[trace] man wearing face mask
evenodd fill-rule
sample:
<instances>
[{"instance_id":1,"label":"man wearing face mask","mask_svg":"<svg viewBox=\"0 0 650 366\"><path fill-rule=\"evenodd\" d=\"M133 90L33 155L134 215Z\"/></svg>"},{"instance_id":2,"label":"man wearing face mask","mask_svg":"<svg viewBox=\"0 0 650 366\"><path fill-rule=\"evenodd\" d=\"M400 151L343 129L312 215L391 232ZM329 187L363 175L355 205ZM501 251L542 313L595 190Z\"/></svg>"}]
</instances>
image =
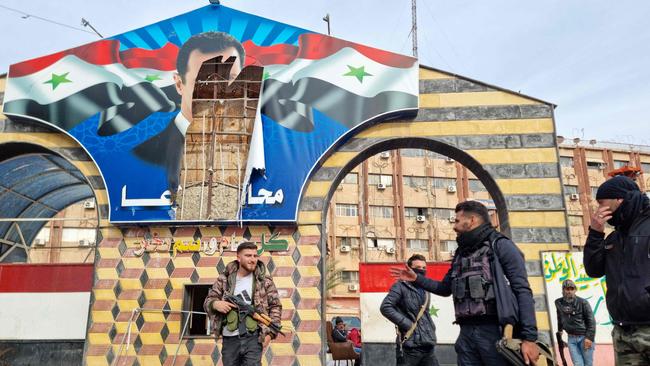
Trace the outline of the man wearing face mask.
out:
<instances>
[{"instance_id":1,"label":"man wearing face mask","mask_svg":"<svg viewBox=\"0 0 650 366\"><path fill-rule=\"evenodd\" d=\"M593 313L588 301L580 297L576 296L576 285L572 280L568 279L562 283L562 290L563 296L555 300L555 304L557 312L558 332L566 331L568 335L568 347L572 361L575 366L593 366L593 359L595 332L595 321Z\"/></svg>"},{"instance_id":2,"label":"man wearing face mask","mask_svg":"<svg viewBox=\"0 0 650 366\"><path fill-rule=\"evenodd\" d=\"M435 326L429 312L429 293L409 282L403 281L398 281L391 288L389 293L383 301L380 308L381 314L395 325L397 332L396 348L397 366L437 366L438 362L434 352L436 341ZM408 258L407 267L424 277L426 273L426 258L418 253Z\"/></svg>"},{"instance_id":3,"label":"man wearing face mask","mask_svg":"<svg viewBox=\"0 0 650 366\"><path fill-rule=\"evenodd\" d=\"M538 361L539 351L535 342L538 336L537 331L533 296L528 282L524 256L512 241L495 230L492 226L487 208L478 201L467 201L458 204L455 209L456 215L455 223L453 228L457 234L458 248L453 258L451 267L441 282L433 280L408 268L401 269L391 268L391 275L404 281L411 281L418 287L441 296L453 295L456 323L460 325L460 334L455 344L458 365L465 366L485 365L486 366L507 365L507 361L498 352L495 345L502 337L502 326L509 323L514 326L515 336L522 339L521 352L526 364L533 364ZM498 277L499 284L505 284L504 276L507 280L507 285L495 286ZM508 305L497 308L497 302ZM497 272L497 259L499 264Z\"/></svg>"},{"instance_id":4,"label":"man wearing face mask","mask_svg":"<svg viewBox=\"0 0 650 366\"><path fill-rule=\"evenodd\" d=\"M624 176L616 176L603 183L597 190L596 199L599 206L592 216L587 240L584 251L584 265L587 275L595 278L606 276L607 291L606 296L607 307L614 326L612 333L617 365L650 365L650 201L633 180ZM606 221L616 229L605 238L604 230Z\"/></svg>"}]
</instances>

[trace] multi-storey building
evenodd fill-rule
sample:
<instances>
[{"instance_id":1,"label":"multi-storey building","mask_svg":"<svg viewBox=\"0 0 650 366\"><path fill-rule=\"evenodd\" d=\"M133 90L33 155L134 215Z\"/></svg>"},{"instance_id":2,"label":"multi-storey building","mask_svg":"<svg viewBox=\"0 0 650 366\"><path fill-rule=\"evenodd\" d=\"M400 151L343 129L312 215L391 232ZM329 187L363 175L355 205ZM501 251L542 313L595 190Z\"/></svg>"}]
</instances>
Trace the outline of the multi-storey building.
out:
<instances>
[{"instance_id":1,"label":"multi-storey building","mask_svg":"<svg viewBox=\"0 0 650 366\"><path fill-rule=\"evenodd\" d=\"M448 261L457 246L453 230L454 208L457 203L469 199L478 200L495 209L485 186L465 167L451 159L431 151L415 149L403 149L383 152L367 160L351 171L339 185L330 205L328 213L328 244L331 267L339 271L337 285L330 290L331 313L346 313L341 309L358 307L359 285L358 262L403 262L414 253L423 254L429 261ZM560 162L571 245L578 251L585 243L590 215L595 206L595 193L598 186L608 178L608 172L626 166L641 168L641 174L636 178L641 189L650 192L650 146L570 140L558 137ZM498 226L497 215L492 214L493 223Z\"/></svg>"}]
</instances>

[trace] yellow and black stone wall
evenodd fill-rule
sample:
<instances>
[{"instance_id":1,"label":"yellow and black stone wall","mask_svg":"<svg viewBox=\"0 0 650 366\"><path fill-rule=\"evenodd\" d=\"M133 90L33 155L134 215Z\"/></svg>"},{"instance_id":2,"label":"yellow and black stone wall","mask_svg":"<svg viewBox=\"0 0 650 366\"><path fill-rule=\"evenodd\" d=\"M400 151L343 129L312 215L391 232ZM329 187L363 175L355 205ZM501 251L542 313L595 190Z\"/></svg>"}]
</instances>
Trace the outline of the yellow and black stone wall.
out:
<instances>
[{"instance_id":1,"label":"yellow and black stone wall","mask_svg":"<svg viewBox=\"0 0 650 366\"><path fill-rule=\"evenodd\" d=\"M259 240L262 234L267 237L274 233L289 243L287 251L262 254L262 258L271 272L282 297L284 326L296 331L273 342L263 357L263 365L320 365L324 357L323 348L324 316L320 313L324 300L320 289L323 265L323 213L337 183L355 165L380 150L407 147L421 147L447 154L467 166L481 179L495 199L502 227L515 241L526 256L529 279L535 296L538 326L542 337L548 337L550 329L539 251L569 249L564 201L562 194L552 104L438 70L420 67L420 109L414 118L382 122L358 131L352 139L332 151L314 171L305 187L296 224L283 226L254 225L159 227L116 227L108 222L107 194L96 166L73 139L63 134L26 122L6 120L1 123L0 144L20 142L34 144L55 151L70 160L88 179L95 192L100 214L100 228L84 358L84 365L110 365L119 357L120 365L170 365L176 355L176 365L220 365L219 344L211 338L179 339L182 327L180 314L161 312L143 312L133 319L129 347L120 350L120 344L127 333L127 326L135 308L182 310L184 284L211 284L226 264L234 258L233 252L215 254L154 252L138 256L134 253L146 232L177 240L190 241L196 238L222 237ZM378 366L384 363L367 359Z\"/></svg>"}]
</instances>

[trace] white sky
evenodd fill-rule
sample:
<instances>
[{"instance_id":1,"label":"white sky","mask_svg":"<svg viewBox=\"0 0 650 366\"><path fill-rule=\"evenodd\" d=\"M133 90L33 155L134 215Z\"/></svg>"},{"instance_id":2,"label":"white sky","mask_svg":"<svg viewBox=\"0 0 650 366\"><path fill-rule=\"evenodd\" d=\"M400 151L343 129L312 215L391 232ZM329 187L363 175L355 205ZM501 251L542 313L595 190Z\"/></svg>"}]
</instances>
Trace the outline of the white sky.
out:
<instances>
[{"instance_id":1,"label":"white sky","mask_svg":"<svg viewBox=\"0 0 650 366\"><path fill-rule=\"evenodd\" d=\"M601 0L585 1L557 0L535 1L505 0L453 0L418 0L418 34L420 63L516 91L557 104L556 122L559 135L650 145L650 118L644 109L650 104L650 72L644 70L650 60L650 29L647 25L650 17L650 2L621 0L615 2ZM208 0L118 0L108 1L86 0L36 0L30 1L0 0L0 38L3 48L0 58L0 73L6 72L10 64L80 45L99 39L96 35L52 24L1 8L5 6L79 28L83 16L105 36L119 34L208 4ZM226 6L326 34L326 23L320 20L326 13L330 14L333 36L400 53L411 54L410 26L411 0L252 0L244 1L222 0Z\"/></svg>"}]
</instances>

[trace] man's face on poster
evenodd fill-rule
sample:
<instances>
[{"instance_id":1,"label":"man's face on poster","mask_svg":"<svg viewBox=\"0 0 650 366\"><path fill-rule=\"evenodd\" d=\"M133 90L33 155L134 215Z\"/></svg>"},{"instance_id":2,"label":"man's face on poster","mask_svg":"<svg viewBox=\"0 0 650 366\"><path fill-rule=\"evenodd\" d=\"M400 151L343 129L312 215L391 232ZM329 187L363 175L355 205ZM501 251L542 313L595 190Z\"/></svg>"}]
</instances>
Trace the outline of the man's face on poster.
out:
<instances>
[{"instance_id":1,"label":"man's face on poster","mask_svg":"<svg viewBox=\"0 0 650 366\"><path fill-rule=\"evenodd\" d=\"M204 62L220 56L223 63L231 57L236 58L230 70L229 79L229 84L235 80L241 71L241 56L235 47L229 47L221 51L211 52L205 53L199 50L194 50L190 53L187 66L187 70L184 76L184 80L177 74L173 75L177 92L181 95L181 112L188 121L192 122L192 110L193 94L197 76L201 67Z\"/></svg>"}]
</instances>

